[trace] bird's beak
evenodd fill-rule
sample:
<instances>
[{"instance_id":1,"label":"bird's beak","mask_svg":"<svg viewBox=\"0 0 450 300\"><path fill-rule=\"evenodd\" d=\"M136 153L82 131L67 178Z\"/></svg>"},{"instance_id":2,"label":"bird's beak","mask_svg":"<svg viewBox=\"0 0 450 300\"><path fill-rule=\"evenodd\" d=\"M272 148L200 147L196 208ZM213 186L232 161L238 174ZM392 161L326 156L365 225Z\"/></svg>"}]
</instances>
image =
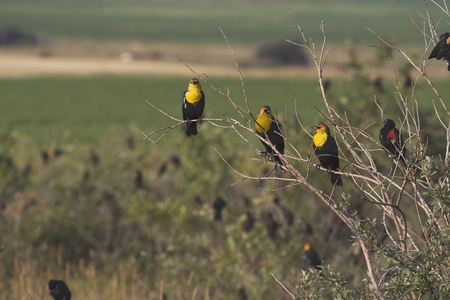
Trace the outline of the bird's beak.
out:
<instances>
[{"instance_id":1,"label":"bird's beak","mask_svg":"<svg viewBox=\"0 0 450 300\"><path fill-rule=\"evenodd\" d=\"M317 130L317 126L312 126L311 128L315 130Z\"/></svg>"}]
</instances>

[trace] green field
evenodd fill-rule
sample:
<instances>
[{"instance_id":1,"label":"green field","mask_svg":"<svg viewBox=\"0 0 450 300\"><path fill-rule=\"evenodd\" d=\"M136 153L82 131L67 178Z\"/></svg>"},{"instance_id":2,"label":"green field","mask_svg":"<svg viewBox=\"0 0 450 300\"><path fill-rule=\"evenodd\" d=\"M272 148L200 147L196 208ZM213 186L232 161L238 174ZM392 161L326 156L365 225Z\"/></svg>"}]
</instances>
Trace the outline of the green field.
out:
<instances>
[{"instance_id":1,"label":"green field","mask_svg":"<svg viewBox=\"0 0 450 300\"><path fill-rule=\"evenodd\" d=\"M2 108L0 112L0 128L13 130L22 135L34 137L40 144L49 146L70 143L97 143L106 133L110 127L126 127L133 124L142 131L147 133L157 128L173 124L173 122L146 103L147 100L173 116L181 119L181 96L186 86L186 78L176 77L103 76L77 77L63 76L20 79L0 79L0 90L2 90ZM317 81L313 80L301 80L289 78L265 79L251 79L245 79L246 90L252 111L255 115L261 106L267 104L277 111L280 118L284 118L286 108L288 117L295 115L295 102L301 119L305 125L311 125L322 117L314 107L323 108ZM224 112L233 117L238 116L227 100L203 83L207 97L205 115L212 118L221 118ZM246 107L240 81L236 78L213 78L222 90L229 90L232 97L239 105ZM422 109L431 109L431 99L436 99L424 83L417 93ZM329 96L332 104L337 104L342 92L337 81ZM450 94L450 90L444 81L436 83L444 97ZM386 101L395 101L392 91L391 96L387 96ZM179 133L172 133L169 137L176 138Z\"/></svg>"},{"instance_id":2,"label":"green field","mask_svg":"<svg viewBox=\"0 0 450 300\"><path fill-rule=\"evenodd\" d=\"M96 143L111 126L127 126L132 123L145 132L171 124L172 121L151 107L146 100L154 104L177 118L181 118L181 96L187 85L186 78L129 77L111 76L93 76L91 77L47 77L18 80L14 79L0 79L0 88L3 94L0 127L13 129L22 134L33 136L39 141L58 144L71 142ZM247 93L252 105L253 113L257 113L260 106L269 104L283 115L286 100L291 100L291 108L294 104L293 100L297 100L298 106L308 108L304 115L308 123L313 122L314 108L309 103L320 105L318 94L318 85L313 82L290 79L267 79L261 80L251 79L246 81ZM209 88L205 87L207 98L205 113L208 117L221 118L223 112L233 116L237 115L225 98ZM215 82L225 90L229 89L235 101L243 105L243 92L237 79L219 79Z\"/></svg>"},{"instance_id":3,"label":"green field","mask_svg":"<svg viewBox=\"0 0 450 300\"><path fill-rule=\"evenodd\" d=\"M0 128L16 130L19 134L32 136L42 143L59 144L64 143L97 143L111 126L126 126L134 124L145 133L154 129L172 124L170 120L147 104L147 100L177 118L181 118L181 96L186 86L186 78L123 76L102 76L80 77L63 76L20 79L0 79L0 90L2 90L2 108L0 112ZM320 115L314 107L323 108L317 81L313 80L300 80L289 78L277 79L245 79L247 94L253 113L257 113L260 106L268 104L277 110L281 119L285 114L286 107L288 114L294 114L295 102L302 122L310 125L320 119ZM235 118L236 113L225 98L204 84L204 89L207 96L205 115L212 118L221 118L224 112ZM245 103L240 81L236 79L219 78L213 80L224 90L230 90L233 100L244 107ZM418 89L417 94L423 109L429 109L434 95L423 85L423 89ZM436 83L444 97L450 94L450 90L444 81ZM330 102L336 104L341 91L336 87L336 93L331 94ZM389 97L391 101L395 101L393 97Z\"/></svg>"},{"instance_id":4,"label":"green field","mask_svg":"<svg viewBox=\"0 0 450 300\"><path fill-rule=\"evenodd\" d=\"M272 3L213 1L200 2L178 1L125 1L0 1L0 15L1 25L15 27L28 31L38 33L50 39L57 38L88 39L180 43L205 43L222 44L223 40L218 28L223 29L231 41L242 44L252 44L277 38L295 38L299 36L296 26L289 13L287 1ZM315 39L321 39L319 24L324 19L329 41L334 44L343 42L347 39L353 38L365 44L374 43L376 37L366 29L368 27L400 44L416 44L423 45L423 39L408 17L396 1L390 0L376 1L311 1L291 2L290 7L307 34ZM416 12L425 13L421 0L401 2L420 25L422 21ZM434 6L430 7L436 21L445 16Z\"/></svg>"}]
</instances>

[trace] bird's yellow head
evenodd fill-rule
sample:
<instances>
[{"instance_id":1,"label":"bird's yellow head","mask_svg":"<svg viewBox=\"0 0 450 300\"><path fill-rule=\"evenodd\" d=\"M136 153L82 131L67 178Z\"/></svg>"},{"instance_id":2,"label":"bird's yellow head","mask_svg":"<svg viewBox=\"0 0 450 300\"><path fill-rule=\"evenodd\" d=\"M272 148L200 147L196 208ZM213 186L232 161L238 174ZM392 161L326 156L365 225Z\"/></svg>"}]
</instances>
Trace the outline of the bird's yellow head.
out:
<instances>
[{"instance_id":1,"label":"bird's yellow head","mask_svg":"<svg viewBox=\"0 0 450 300\"><path fill-rule=\"evenodd\" d=\"M189 81L188 91L197 90L201 90L201 85L198 79L196 78L192 78L190 82Z\"/></svg>"},{"instance_id":2,"label":"bird's yellow head","mask_svg":"<svg viewBox=\"0 0 450 300\"><path fill-rule=\"evenodd\" d=\"M315 131L313 138L314 145L317 147L322 147L325 143L327 140L329 134L330 134L328 126L323 123L320 123L315 126L312 127Z\"/></svg>"},{"instance_id":3,"label":"bird's yellow head","mask_svg":"<svg viewBox=\"0 0 450 300\"><path fill-rule=\"evenodd\" d=\"M310 242L309 241L305 243L303 247L303 252L305 252L311 249L312 246Z\"/></svg>"},{"instance_id":4,"label":"bird's yellow head","mask_svg":"<svg viewBox=\"0 0 450 300\"><path fill-rule=\"evenodd\" d=\"M271 108L266 105L261 108L257 119L255 125L256 130L260 133L266 131L266 132L270 129L272 120Z\"/></svg>"},{"instance_id":5,"label":"bird's yellow head","mask_svg":"<svg viewBox=\"0 0 450 300\"><path fill-rule=\"evenodd\" d=\"M198 79L193 77L189 83L187 91L185 95L186 100L190 103L197 103L202 97L202 90L201 85Z\"/></svg>"}]
</instances>

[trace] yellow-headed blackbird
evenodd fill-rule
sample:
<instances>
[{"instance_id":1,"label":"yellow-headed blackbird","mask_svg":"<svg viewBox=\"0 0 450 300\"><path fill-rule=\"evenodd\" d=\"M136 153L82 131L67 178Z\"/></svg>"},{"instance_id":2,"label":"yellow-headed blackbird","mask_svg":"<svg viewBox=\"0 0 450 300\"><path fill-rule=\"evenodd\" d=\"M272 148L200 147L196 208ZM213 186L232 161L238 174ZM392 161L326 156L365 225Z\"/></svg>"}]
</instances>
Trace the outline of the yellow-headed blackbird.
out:
<instances>
[{"instance_id":1,"label":"yellow-headed blackbird","mask_svg":"<svg viewBox=\"0 0 450 300\"><path fill-rule=\"evenodd\" d=\"M285 146L282 131L282 126L277 119L274 118L271 112L271 108L265 104L260 110L258 117L256 121L255 126L257 132L261 137L266 138L270 141L280 154L284 154L284 150ZM271 146L263 141L261 141L264 146L266 150L265 155L274 155L274 151ZM278 155L275 155L274 160L280 165L282 164L281 160Z\"/></svg>"},{"instance_id":2,"label":"yellow-headed blackbird","mask_svg":"<svg viewBox=\"0 0 450 300\"><path fill-rule=\"evenodd\" d=\"M225 206L226 206L226 202L223 198L219 197L217 197L214 201L212 206L214 211L214 220L221 220L222 218L222 211Z\"/></svg>"},{"instance_id":3,"label":"yellow-headed blackbird","mask_svg":"<svg viewBox=\"0 0 450 300\"><path fill-rule=\"evenodd\" d=\"M303 247L303 249L302 251L304 256L304 260L309 264L320 270L321 268L320 269L321 262L317 253L312 247L311 243L310 242L306 242Z\"/></svg>"},{"instance_id":4,"label":"yellow-headed blackbird","mask_svg":"<svg viewBox=\"0 0 450 300\"><path fill-rule=\"evenodd\" d=\"M41 157L44 164L47 164L51 158L56 157L58 157L63 154L63 150L58 148L50 148L46 150L43 150L41 153Z\"/></svg>"},{"instance_id":5,"label":"yellow-headed blackbird","mask_svg":"<svg viewBox=\"0 0 450 300\"><path fill-rule=\"evenodd\" d=\"M448 67L447 68L449 72L450 70L450 64L449 66L450 58L450 34L447 32L440 35L439 41L433 49L428 59L435 58L438 60L444 59L447 63Z\"/></svg>"},{"instance_id":6,"label":"yellow-headed blackbird","mask_svg":"<svg viewBox=\"0 0 450 300\"><path fill-rule=\"evenodd\" d=\"M400 153L400 160L404 161L406 150L404 146L404 142L402 137L397 128L395 128L395 122L390 119L386 119L383 124L380 130L379 139L382 146L389 152L394 155L398 158Z\"/></svg>"},{"instance_id":7,"label":"yellow-headed blackbird","mask_svg":"<svg viewBox=\"0 0 450 300\"><path fill-rule=\"evenodd\" d=\"M320 162L322 167L330 170L335 171L339 170L339 161L337 144L334 138L330 134L328 126L322 123L320 123L312 127L315 131L313 138L314 151ZM340 175L338 174L331 173L331 184L342 186L343 184Z\"/></svg>"},{"instance_id":8,"label":"yellow-headed blackbird","mask_svg":"<svg viewBox=\"0 0 450 300\"><path fill-rule=\"evenodd\" d=\"M57 280L53 279L54 280L49 280L48 284L50 295L56 300L71 300L71 293L68 287L65 282L61 280Z\"/></svg>"},{"instance_id":9,"label":"yellow-headed blackbird","mask_svg":"<svg viewBox=\"0 0 450 300\"><path fill-rule=\"evenodd\" d=\"M203 113L205 105L205 96L202 90L200 82L197 78L193 78L189 83L188 88L183 95L182 108L183 116L183 120L188 121L186 122L187 128L186 135L189 136L193 135L197 135L197 122L201 117ZM195 119L197 121L191 121Z\"/></svg>"}]
</instances>

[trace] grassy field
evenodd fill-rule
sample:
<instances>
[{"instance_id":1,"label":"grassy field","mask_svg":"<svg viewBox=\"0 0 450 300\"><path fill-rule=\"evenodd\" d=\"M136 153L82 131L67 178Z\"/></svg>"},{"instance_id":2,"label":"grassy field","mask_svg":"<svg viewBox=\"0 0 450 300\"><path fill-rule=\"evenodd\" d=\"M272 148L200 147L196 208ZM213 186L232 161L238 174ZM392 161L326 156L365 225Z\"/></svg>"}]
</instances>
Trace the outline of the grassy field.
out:
<instances>
[{"instance_id":1,"label":"grassy field","mask_svg":"<svg viewBox=\"0 0 450 300\"><path fill-rule=\"evenodd\" d=\"M181 95L186 87L186 78L174 77L105 76L75 77L67 76L20 79L0 79L0 88L2 92L2 109L0 113L0 127L16 131L20 134L34 137L41 144L50 146L71 143L96 143L112 126L116 127L134 125L146 134L157 128L173 124L170 120L147 104L147 100L177 118L181 118ZM294 115L295 101L303 124L310 125L322 118L314 106L322 109L323 105L319 93L318 83L313 80L300 80L289 78L281 79L245 79L247 93L253 113L257 113L260 106L268 104L278 112L280 118L284 118L286 107L288 117ZM207 97L205 115L209 117L220 118L223 112L235 117L236 113L226 99L204 84ZM238 79L217 78L216 83L224 90L229 89L234 100L241 105L245 106L243 93ZM429 109L433 96L427 87L417 91L423 109ZM436 83L444 96L450 95L450 91L444 81ZM336 93L330 95L332 103L337 103L340 91L336 87ZM178 133L174 133L168 138L177 138ZM390 101L395 101L393 97Z\"/></svg>"},{"instance_id":2,"label":"grassy field","mask_svg":"<svg viewBox=\"0 0 450 300\"><path fill-rule=\"evenodd\" d=\"M171 120L152 108L146 101L147 100L177 118L181 118L181 95L188 83L185 77L127 76L93 76L83 77L67 76L51 77L12 79L0 79L0 90L2 90L2 108L0 112L0 128L11 129L22 135L32 136L41 144L50 146L71 143L96 143L112 127L135 125L140 130L147 133L157 128L172 124ZM258 112L259 107L267 104L277 111L281 119L294 116L296 102L300 118L305 125L311 125L322 118L314 107L323 108L317 80L300 80L293 78L280 78L272 79L250 78L245 80L246 90L253 114ZM235 118L236 113L227 100L203 83L207 99L205 113L207 117L220 118L224 112ZM222 90L229 90L234 100L241 106L245 106L241 83L237 78L213 78ZM431 109L432 92L423 83L417 91L417 96L420 101L422 109ZM340 82L335 80L335 85L330 92L330 102L336 105L344 92L339 88ZM446 81L436 83L445 99L450 93ZM179 132L169 135L169 138L178 138ZM393 95L385 101L396 101Z\"/></svg>"},{"instance_id":3,"label":"grassy field","mask_svg":"<svg viewBox=\"0 0 450 300\"><path fill-rule=\"evenodd\" d=\"M148 2L138 1L19 1L0 1L0 19L3 26L10 26L37 33L50 39L61 38L110 40L181 43L187 44L202 43L223 44L223 39L218 29L222 28L234 43L245 44L253 44L277 38L298 38L298 32L287 8L287 1L273 3L237 2L226 2L152 1ZM368 27L400 44L414 44L423 45L423 40L408 17L396 1L383 0L381 1L304 1L299 3L293 2L290 6L298 21L304 28L307 35L317 39L321 37L319 25L322 19L325 22L329 41L336 44L352 38L366 44L376 41L375 36L366 29ZM415 18L417 22L422 23L415 10L425 14L421 0L403 2L402 4ZM431 10L436 20L444 16L432 5ZM380 20L389 20L389 22L380 22Z\"/></svg>"},{"instance_id":4,"label":"grassy field","mask_svg":"<svg viewBox=\"0 0 450 300\"><path fill-rule=\"evenodd\" d=\"M177 118L181 118L181 96L187 85L186 78L176 78L102 76L90 77L47 77L39 78L0 80L0 88L3 92L0 127L10 128L22 134L34 136L37 140L52 144L77 143L96 143L101 136L105 135L108 128L112 126L127 126L133 123L144 132L168 125L172 122L145 102L147 100ZM303 108L307 124L314 121L314 108L308 104L318 98L318 85L311 81L300 81L293 79L261 80L251 79L246 81L247 93L252 105L252 109L255 114L261 105L269 104L280 113L284 115L285 102L290 99L292 108L294 99L298 101L298 106ZM208 117L221 118L224 111L232 116L236 114L225 98L206 86L207 103L205 113ZM229 89L237 102L244 106L243 93L238 80L218 78L217 83L224 90Z\"/></svg>"}]
</instances>

